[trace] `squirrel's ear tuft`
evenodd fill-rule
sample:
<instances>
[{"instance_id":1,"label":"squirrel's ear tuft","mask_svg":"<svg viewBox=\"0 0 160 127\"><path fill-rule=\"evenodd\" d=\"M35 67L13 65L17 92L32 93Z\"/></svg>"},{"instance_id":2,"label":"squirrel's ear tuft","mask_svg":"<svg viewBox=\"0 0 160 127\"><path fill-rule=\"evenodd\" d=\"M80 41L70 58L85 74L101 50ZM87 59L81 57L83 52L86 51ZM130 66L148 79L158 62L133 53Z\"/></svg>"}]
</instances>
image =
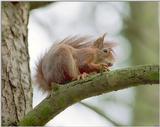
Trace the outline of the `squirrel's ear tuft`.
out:
<instances>
[{"instance_id":1,"label":"squirrel's ear tuft","mask_svg":"<svg viewBox=\"0 0 160 127\"><path fill-rule=\"evenodd\" d=\"M106 33L101 37L100 37L93 43L93 47L100 49L102 49L104 45L103 46L104 40L105 35L106 37Z\"/></svg>"}]
</instances>

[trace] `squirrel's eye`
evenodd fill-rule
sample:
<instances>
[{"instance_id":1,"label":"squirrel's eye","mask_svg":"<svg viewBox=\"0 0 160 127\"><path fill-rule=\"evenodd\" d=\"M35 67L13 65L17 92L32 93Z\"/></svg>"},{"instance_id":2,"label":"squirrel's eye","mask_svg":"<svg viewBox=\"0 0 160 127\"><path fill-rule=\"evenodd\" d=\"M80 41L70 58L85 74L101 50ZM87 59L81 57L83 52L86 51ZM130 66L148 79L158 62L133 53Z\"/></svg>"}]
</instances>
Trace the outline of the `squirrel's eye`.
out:
<instances>
[{"instance_id":1,"label":"squirrel's eye","mask_svg":"<svg viewBox=\"0 0 160 127\"><path fill-rule=\"evenodd\" d=\"M108 53L108 49L103 49L103 52Z\"/></svg>"}]
</instances>

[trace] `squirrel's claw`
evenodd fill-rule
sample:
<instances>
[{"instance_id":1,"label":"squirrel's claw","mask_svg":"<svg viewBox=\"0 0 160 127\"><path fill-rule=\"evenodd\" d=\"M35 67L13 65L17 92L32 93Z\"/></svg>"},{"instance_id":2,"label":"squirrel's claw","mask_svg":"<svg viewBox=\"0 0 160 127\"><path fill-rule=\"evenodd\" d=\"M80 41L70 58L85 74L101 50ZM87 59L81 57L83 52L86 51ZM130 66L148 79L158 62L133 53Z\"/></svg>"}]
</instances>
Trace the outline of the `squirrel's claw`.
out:
<instances>
[{"instance_id":1,"label":"squirrel's claw","mask_svg":"<svg viewBox=\"0 0 160 127\"><path fill-rule=\"evenodd\" d=\"M109 68L108 64L106 64L102 63L101 65L101 69L105 71L110 71Z\"/></svg>"},{"instance_id":2,"label":"squirrel's claw","mask_svg":"<svg viewBox=\"0 0 160 127\"><path fill-rule=\"evenodd\" d=\"M77 80L84 79L88 76L88 74L84 72L84 73L81 74L77 76Z\"/></svg>"}]
</instances>

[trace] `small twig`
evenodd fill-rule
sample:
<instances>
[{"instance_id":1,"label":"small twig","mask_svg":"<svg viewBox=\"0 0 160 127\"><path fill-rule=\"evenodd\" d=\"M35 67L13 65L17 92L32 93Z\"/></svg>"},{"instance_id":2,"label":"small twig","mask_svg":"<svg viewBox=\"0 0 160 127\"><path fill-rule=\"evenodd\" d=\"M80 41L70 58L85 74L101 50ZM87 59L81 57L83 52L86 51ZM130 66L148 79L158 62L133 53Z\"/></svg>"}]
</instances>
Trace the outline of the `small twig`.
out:
<instances>
[{"instance_id":1,"label":"small twig","mask_svg":"<svg viewBox=\"0 0 160 127\"><path fill-rule=\"evenodd\" d=\"M104 118L115 126L125 126L115 121L111 118L103 113L103 111L92 105L86 103L80 102L79 101L80 104L95 112L100 115L100 116Z\"/></svg>"}]
</instances>

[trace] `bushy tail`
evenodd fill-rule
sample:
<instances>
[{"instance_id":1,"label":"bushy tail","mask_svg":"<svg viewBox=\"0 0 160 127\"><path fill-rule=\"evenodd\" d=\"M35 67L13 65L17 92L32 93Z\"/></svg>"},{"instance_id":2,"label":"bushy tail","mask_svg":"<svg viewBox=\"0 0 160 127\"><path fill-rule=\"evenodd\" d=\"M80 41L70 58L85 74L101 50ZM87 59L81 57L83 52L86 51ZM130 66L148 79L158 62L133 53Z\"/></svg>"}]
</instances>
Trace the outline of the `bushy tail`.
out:
<instances>
[{"instance_id":1,"label":"bushy tail","mask_svg":"<svg viewBox=\"0 0 160 127\"><path fill-rule=\"evenodd\" d=\"M42 70L42 58L40 58L37 65L36 66L36 76L35 74L36 83L38 84L39 88L43 90L45 92L52 90L51 89L50 84L48 84L44 77Z\"/></svg>"}]
</instances>

